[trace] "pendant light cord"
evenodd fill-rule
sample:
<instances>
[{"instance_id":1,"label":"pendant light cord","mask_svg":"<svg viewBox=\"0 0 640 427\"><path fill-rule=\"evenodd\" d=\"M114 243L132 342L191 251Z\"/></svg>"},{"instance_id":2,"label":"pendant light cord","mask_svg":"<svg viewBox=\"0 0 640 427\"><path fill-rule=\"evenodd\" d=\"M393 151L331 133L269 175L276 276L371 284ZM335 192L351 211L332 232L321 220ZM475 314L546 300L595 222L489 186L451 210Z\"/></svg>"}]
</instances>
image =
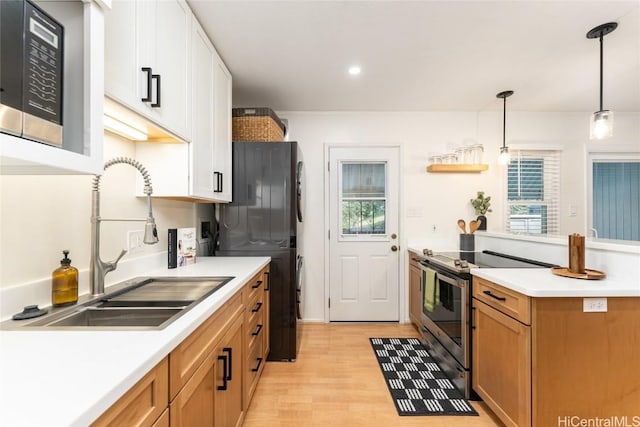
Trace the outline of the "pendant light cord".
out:
<instances>
[{"instance_id":1,"label":"pendant light cord","mask_svg":"<svg viewBox=\"0 0 640 427\"><path fill-rule=\"evenodd\" d=\"M506 97L507 96L503 97L503 149L506 145L505 139L506 131Z\"/></svg>"},{"instance_id":2,"label":"pendant light cord","mask_svg":"<svg viewBox=\"0 0 640 427\"><path fill-rule=\"evenodd\" d=\"M603 111L603 34L601 33L599 38L600 42L600 106L599 111Z\"/></svg>"}]
</instances>

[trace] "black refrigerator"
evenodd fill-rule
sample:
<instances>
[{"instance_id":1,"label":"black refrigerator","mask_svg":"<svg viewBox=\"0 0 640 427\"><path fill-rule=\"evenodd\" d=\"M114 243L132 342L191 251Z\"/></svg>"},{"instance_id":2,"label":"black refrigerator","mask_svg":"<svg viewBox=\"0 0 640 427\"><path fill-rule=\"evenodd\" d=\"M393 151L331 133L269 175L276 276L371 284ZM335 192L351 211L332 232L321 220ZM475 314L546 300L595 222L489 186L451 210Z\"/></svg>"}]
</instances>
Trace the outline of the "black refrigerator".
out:
<instances>
[{"instance_id":1,"label":"black refrigerator","mask_svg":"<svg viewBox=\"0 0 640 427\"><path fill-rule=\"evenodd\" d=\"M300 310L302 257L297 253L297 227L302 221L301 201L302 193L301 175L303 162L298 162L297 142L233 142L233 160L232 203L219 205L218 224L218 239L215 256L271 256L270 279L270 350L268 361L295 361L298 352L299 344L297 321Z\"/></svg>"}]
</instances>

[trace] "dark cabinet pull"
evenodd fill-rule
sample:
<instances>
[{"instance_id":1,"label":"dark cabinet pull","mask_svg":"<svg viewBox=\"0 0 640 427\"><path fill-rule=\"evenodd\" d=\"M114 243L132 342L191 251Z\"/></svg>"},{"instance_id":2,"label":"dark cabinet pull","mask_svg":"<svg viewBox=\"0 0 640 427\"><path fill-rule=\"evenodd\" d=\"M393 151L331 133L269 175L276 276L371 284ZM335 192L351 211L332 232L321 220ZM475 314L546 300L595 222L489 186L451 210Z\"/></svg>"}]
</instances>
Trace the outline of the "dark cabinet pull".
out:
<instances>
[{"instance_id":1,"label":"dark cabinet pull","mask_svg":"<svg viewBox=\"0 0 640 427\"><path fill-rule=\"evenodd\" d=\"M488 290L484 290L483 293L499 301L506 301L506 297L500 297L493 294Z\"/></svg>"},{"instance_id":2,"label":"dark cabinet pull","mask_svg":"<svg viewBox=\"0 0 640 427\"><path fill-rule=\"evenodd\" d=\"M218 356L218 360L223 362L223 372L224 370L223 377L223 385L221 386L217 386L217 390L227 390L227 375L226 377L227 369L227 357L225 356Z\"/></svg>"},{"instance_id":3,"label":"dark cabinet pull","mask_svg":"<svg viewBox=\"0 0 640 427\"><path fill-rule=\"evenodd\" d=\"M252 372L257 372L259 369L263 360L263 358L257 358L258 363L256 367L251 369Z\"/></svg>"},{"instance_id":4,"label":"dark cabinet pull","mask_svg":"<svg viewBox=\"0 0 640 427\"><path fill-rule=\"evenodd\" d=\"M257 327L256 331L252 333L252 336L257 336L260 332L263 327L263 325L262 324L258 324Z\"/></svg>"},{"instance_id":5,"label":"dark cabinet pull","mask_svg":"<svg viewBox=\"0 0 640 427\"><path fill-rule=\"evenodd\" d=\"M151 102L152 100L151 93L152 95L152 69L149 67L143 67L141 68L142 72L143 72L147 74L147 93L146 97L141 98L142 103L143 102Z\"/></svg>"},{"instance_id":6,"label":"dark cabinet pull","mask_svg":"<svg viewBox=\"0 0 640 427\"><path fill-rule=\"evenodd\" d=\"M252 309L252 313L253 311L254 313L259 311L263 304L262 302L258 302L256 305L256 307Z\"/></svg>"},{"instance_id":7,"label":"dark cabinet pull","mask_svg":"<svg viewBox=\"0 0 640 427\"><path fill-rule=\"evenodd\" d=\"M262 285L263 281L261 280L257 281L252 287L252 289L256 289L260 287Z\"/></svg>"},{"instance_id":8,"label":"dark cabinet pull","mask_svg":"<svg viewBox=\"0 0 640 427\"><path fill-rule=\"evenodd\" d=\"M214 193L218 193L223 192L223 173L215 171L214 170L214 174L216 183L216 188L214 189Z\"/></svg>"},{"instance_id":9,"label":"dark cabinet pull","mask_svg":"<svg viewBox=\"0 0 640 427\"><path fill-rule=\"evenodd\" d=\"M232 379L232 348L226 347L227 348L223 348L223 352L229 353L228 354L228 374L226 371L225 374L227 376L227 380L231 381Z\"/></svg>"},{"instance_id":10,"label":"dark cabinet pull","mask_svg":"<svg viewBox=\"0 0 640 427\"><path fill-rule=\"evenodd\" d=\"M156 102L151 104L151 107L157 108L161 107L161 76L157 74L152 74L151 77L152 80L156 80Z\"/></svg>"},{"instance_id":11,"label":"dark cabinet pull","mask_svg":"<svg viewBox=\"0 0 640 427\"><path fill-rule=\"evenodd\" d=\"M265 291L269 291L270 289L270 272L266 272L264 273L265 275L267 280L266 281Z\"/></svg>"}]
</instances>

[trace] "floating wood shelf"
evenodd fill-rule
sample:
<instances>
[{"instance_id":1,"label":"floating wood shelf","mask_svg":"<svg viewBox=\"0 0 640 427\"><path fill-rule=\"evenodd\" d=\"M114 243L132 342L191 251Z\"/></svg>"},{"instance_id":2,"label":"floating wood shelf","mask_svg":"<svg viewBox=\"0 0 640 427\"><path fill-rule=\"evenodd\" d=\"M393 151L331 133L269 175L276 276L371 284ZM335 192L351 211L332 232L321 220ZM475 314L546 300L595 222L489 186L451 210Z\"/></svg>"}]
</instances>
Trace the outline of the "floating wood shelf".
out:
<instances>
[{"instance_id":1,"label":"floating wood shelf","mask_svg":"<svg viewBox=\"0 0 640 427\"><path fill-rule=\"evenodd\" d=\"M427 172L436 173L477 173L488 170L488 164L433 164L426 167Z\"/></svg>"}]
</instances>

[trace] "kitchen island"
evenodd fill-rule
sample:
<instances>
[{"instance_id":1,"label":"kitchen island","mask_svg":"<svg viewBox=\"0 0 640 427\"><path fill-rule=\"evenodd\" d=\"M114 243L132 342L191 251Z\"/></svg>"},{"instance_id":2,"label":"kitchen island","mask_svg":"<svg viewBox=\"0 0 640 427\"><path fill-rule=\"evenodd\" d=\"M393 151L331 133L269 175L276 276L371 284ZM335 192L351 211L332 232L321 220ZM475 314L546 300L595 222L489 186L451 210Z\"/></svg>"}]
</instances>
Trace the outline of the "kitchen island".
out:
<instances>
[{"instance_id":1,"label":"kitchen island","mask_svg":"<svg viewBox=\"0 0 640 427\"><path fill-rule=\"evenodd\" d=\"M636 368L640 355L640 286L632 280L582 280L556 276L548 269L490 269L473 269L472 330L473 388L506 425L521 426L593 424L589 420L617 420L610 425L637 425L640 421L640 372Z\"/></svg>"},{"instance_id":2,"label":"kitchen island","mask_svg":"<svg viewBox=\"0 0 640 427\"><path fill-rule=\"evenodd\" d=\"M0 426L86 426L92 423L214 313L218 310L271 261L268 257L220 257L214 258L198 258L198 263L176 269L164 269L146 272L149 276L233 276L233 279L164 329L147 331L86 331L0 330Z\"/></svg>"}]
</instances>

